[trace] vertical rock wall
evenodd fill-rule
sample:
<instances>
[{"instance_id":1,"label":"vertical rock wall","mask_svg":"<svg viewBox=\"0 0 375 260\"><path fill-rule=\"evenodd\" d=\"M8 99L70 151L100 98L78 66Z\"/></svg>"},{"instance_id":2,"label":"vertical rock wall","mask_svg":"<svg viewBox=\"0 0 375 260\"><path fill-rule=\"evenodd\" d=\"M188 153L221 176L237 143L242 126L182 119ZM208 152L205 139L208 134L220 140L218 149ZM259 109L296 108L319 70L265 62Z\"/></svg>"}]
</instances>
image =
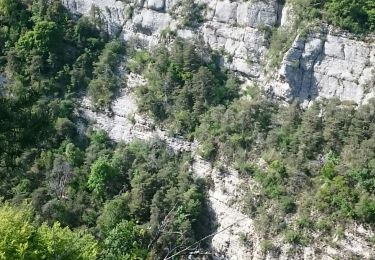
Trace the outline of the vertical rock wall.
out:
<instances>
[{"instance_id":1,"label":"vertical rock wall","mask_svg":"<svg viewBox=\"0 0 375 260\"><path fill-rule=\"evenodd\" d=\"M373 39L368 39L370 42L358 41L354 40L347 37L334 35L329 33L312 33L305 38L298 37L294 42L291 49L286 53L277 77L268 87L272 89L276 94L289 100L297 97L303 102L313 100L317 98L326 98L337 97L342 100L353 101L359 104L365 103L371 98L375 97L375 44Z\"/></svg>"},{"instance_id":2,"label":"vertical rock wall","mask_svg":"<svg viewBox=\"0 0 375 260\"><path fill-rule=\"evenodd\" d=\"M343 100L352 100L357 103L361 104L375 95L375 55L375 37L369 37L365 40L350 39L350 35L334 32L327 29L319 33L312 33L305 38L297 37L290 49L285 55L280 69L270 81L265 82L263 66L268 44L267 35L264 28L271 28L281 23L287 27L289 22L287 17L291 7L286 7L286 11L282 13L283 7L278 0L264 0L242 1L197 0L196 4L202 7L203 21L197 28L191 28L181 25L182 14L180 8L184 4L184 0L138 0L134 1L96 0L63 0L64 4L75 13L89 15L95 14L103 20L108 31L113 35L118 35L128 41L136 41L142 46L147 48L163 44L161 37L163 31L170 30L175 31L180 37L187 38L201 39L213 49L222 54L224 66L252 81L256 81L279 97L288 100L298 98L303 102L323 97L328 98L336 96Z\"/></svg>"}]
</instances>

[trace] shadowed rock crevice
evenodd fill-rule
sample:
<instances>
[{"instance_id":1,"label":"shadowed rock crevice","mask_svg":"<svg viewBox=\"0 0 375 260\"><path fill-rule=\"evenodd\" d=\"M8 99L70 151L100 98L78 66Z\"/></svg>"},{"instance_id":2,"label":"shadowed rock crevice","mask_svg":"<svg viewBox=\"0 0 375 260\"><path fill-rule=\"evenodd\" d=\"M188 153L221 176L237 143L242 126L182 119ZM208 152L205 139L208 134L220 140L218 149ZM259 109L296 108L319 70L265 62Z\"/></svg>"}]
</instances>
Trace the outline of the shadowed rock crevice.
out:
<instances>
[{"instance_id":1,"label":"shadowed rock crevice","mask_svg":"<svg viewBox=\"0 0 375 260\"><path fill-rule=\"evenodd\" d=\"M338 97L342 100L353 101L358 104L366 103L370 98L374 97L375 92L374 85L374 79L372 71L375 65L374 61L375 49L373 45L363 42L357 41L344 37L334 36L328 32L321 33L311 33L305 37L298 36L289 50L285 55L280 69L278 73L278 79L273 81L268 87L273 90L276 96L282 97L288 100L292 100L296 98L303 103L307 103L314 99Z\"/></svg>"}]
</instances>

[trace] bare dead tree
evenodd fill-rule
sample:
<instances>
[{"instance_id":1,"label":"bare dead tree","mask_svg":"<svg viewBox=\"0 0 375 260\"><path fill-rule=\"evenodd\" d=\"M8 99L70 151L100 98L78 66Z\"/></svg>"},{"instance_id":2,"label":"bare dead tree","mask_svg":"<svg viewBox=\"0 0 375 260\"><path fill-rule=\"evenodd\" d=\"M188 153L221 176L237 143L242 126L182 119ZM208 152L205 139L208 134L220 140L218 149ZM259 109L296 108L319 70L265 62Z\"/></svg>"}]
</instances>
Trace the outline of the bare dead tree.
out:
<instances>
[{"instance_id":1,"label":"bare dead tree","mask_svg":"<svg viewBox=\"0 0 375 260\"><path fill-rule=\"evenodd\" d=\"M67 185L71 180L73 176L73 171L72 166L61 156L59 156L55 158L53 168L51 172L48 177L49 185L51 191L55 194L58 199L63 199L66 195L66 187Z\"/></svg>"}]
</instances>

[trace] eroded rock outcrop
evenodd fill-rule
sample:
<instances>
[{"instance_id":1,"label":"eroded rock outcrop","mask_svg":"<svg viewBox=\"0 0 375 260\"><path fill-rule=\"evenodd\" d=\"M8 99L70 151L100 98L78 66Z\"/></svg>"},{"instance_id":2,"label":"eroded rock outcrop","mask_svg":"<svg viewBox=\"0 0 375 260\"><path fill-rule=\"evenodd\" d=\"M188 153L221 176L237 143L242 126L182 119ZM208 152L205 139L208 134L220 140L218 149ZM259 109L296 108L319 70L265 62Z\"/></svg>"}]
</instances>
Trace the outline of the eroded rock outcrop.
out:
<instances>
[{"instance_id":1,"label":"eroded rock outcrop","mask_svg":"<svg viewBox=\"0 0 375 260\"><path fill-rule=\"evenodd\" d=\"M285 26L290 22L286 17L292 7L288 6L283 13L283 7L277 0L255 1L215 1L201 0L195 2L203 7L202 12L205 20L196 28L183 27L179 20L183 14L178 15L178 8L185 4L183 0L109 1L99 0L63 0L64 4L73 12L88 15L95 15L104 21L109 32L113 35L119 35L127 41L136 41L143 47L152 47L161 43L161 35L163 31L170 30L175 31L179 37L201 39L213 49L222 53L224 66L270 90L277 96L287 100L298 98L303 102L321 97L330 98L336 96L343 100L352 100L357 103L361 104L375 95L374 79L375 69L374 38L369 37L366 41L354 40L340 33L329 32L313 33L306 38L297 37L290 49L285 55L279 72L271 82L264 82L263 67L268 44L265 32L262 28L275 26L281 23Z\"/></svg>"},{"instance_id":2,"label":"eroded rock outcrop","mask_svg":"<svg viewBox=\"0 0 375 260\"><path fill-rule=\"evenodd\" d=\"M158 139L165 141L169 148L175 151L191 151L195 149L196 144L183 140L182 138L170 137L167 132L155 126L155 124L146 115L137 113L136 99L132 91L137 86L141 84L145 84L145 80L141 77L131 73L127 78L128 85L126 89L123 89L118 98L114 101L110 112L96 111L92 111L89 100L86 97L82 102L81 111L85 117L94 121L94 124L97 128L105 130L112 140L129 142L137 139L147 141Z\"/></svg>"},{"instance_id":3,"label":"eroded rock outcrop","mask_svg":"<svg viewBox=\"0 0 375 260\"><path fill-rule=\"evenodd\" d=\"M259 78L262 70L261 63L266 51L267 42L263 28L267 26L276 26L279 20L282 7L277 0L255 1L220 1L216 0L212 1L204 0L196 1L198 5L204 6L202 13L204 17L204 22L196 28L181 26L180 19L185 14L178 14L178 7L185 1L181 0L167 0L131 1L118 1L112 0L108 1L100 0L63 0L64 4L75 13L99 16L107 26L108 31L113 35L119 35L126 40L138 41L143 47L151 47L160 43L160 35L166 28L174 31L182 38L202 38L210 47L223 53L225 58L225 65L232 70L251 78ZM195 19L193 16L186 19Z\"/></svg>"},{"instance_id":4,"label":"eroded rock outcrop","mask_svg":"<svg viewBox=\"0 0 375 260\"><path fill-rule=\"evenodd\" d=\"M353 101L360 105L375 96L375 44L351 39L343 36L338 36L328 33L315 33L309 35L305 38L299 37L295 40L291 49L287 52L285 56L278 74L278 78L270 86L277 95L290 100L298 96L302 102L313 100L317 98L325 98L338 97L342 100Z\"/></svg>"}]
</instances>

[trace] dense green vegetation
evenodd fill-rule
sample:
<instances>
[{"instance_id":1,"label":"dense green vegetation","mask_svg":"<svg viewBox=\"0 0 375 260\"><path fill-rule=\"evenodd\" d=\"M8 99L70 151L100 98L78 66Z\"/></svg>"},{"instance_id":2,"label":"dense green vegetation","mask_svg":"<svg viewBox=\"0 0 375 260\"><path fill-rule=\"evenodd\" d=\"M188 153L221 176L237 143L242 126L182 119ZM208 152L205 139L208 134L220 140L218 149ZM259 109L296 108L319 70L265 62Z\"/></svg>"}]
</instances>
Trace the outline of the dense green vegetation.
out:
<instances>
[{"instance_id":1,"label":"dense green vegetation","mask_svg":"<svg viewBox=\"0 0 375 260\"><path fill-rule=\"evenodd\" d=\"M63 259L96 259L98 252L98 245L93 236L82 232L73 232L68 228L62 228L57 221L51 228L46 224L39 225L34 223L32 209L27 205L21 205L18 207L13 207L8 204L2 204L0 207L0 237L2 238L0 242L0 259L54 259L58 258Z\"/></svg>"},{"instance_id":2,"label":"dense green vegetation","mask_svg":"<svg viewBox=\"0 0 375 260\"><path fill-rule=\"evenodd\" d=\"M311 2L313 7L322 9L321 16L326 19L331 23L335 25L351 31L357 33L364 33L375 30L375 2L371 0L315 0Z\"/></svg>"},{"instance_id":3,"label":"dense green vegetation","mask_svg":"<svg viewBox=\"0 0 375 260\"><path fill-rule=\"evenodd\" d=\"M305 242L309 241L303 234L309 234L313 230L330 233L353 221L371 225L375 224L375 170L374 166L375 130L375 100L359 108L354 105L341 103L337 100L317 102L305 112L296 105L285 107L279 107L262 98L255 98L250 101L237 101L226 109L220 106L211 109L203 118L201 124L195 133L202 146L201 154L206 158L234 165L245 178L254 178L260 185L260 190L249 190L245 207L248 213L257 219L259 229L269 238L285 229L288 242ZM295 214L300 221L291 226L286 224L284 219L287 214ZM268 166L264 168L258 166L258 158L263 158Z\"/></svg>"},{"instance_id":4,"label":"dense green vegetation","mask_svg":"<svg viewBox=\"0 0 375 260\"><path fill-rule=\"evenodd\" d=\"M88 88L88 94L91 99L93 107L98 109L108 107L115 94L120 88L122 86L124 86L124 81L121 77L118 68L121 61L122 55L125 51L125 47L123 45L120 41L115 40L106 44L99 59L99 61L94 64L93 76L93 80L89 83Z\"/></svg>"},{"instance_id":5,"label":"dense green vegetation","mask_svg":"<svg viewBox=\"0 0 375 260\"><path fill-rule=\"evenodd\" d=\"M78 108L82 95L88 94L95 110L108 108L116 93L125 83L118 70L127 53L127 70L144 75L149 83L137 89L139 110L150 115L172 135L199 140L201 155L225 172L227 166L234 166L244 179L251 178L259 185L247 192L244 211L255 219L258 230L266 237L261 247L264 252L272 250L272 236L283 233L287 243L310 243L312 230L324 238L355 222L374 227L375 221L375 101L360 107L335 100L321 100L305 110L294 104L284 107L274 102L258 91L249 91L241 97L237 78L220 68L218 58L201 44L176 39L169 49L161 47L150 52L136 51L117 40L112 40L101 30L100 21L90 18L74 17L57 1L0 0L0 73L6 76L7 82L0 92L0 235L0 259L163 259L192 244L207 234L209 227L205 214L204 183L192 176L190 153L173 154L162 141L122 143L114 143L103 131L95 131L79 114ZM309 17L320 17L355 32L374 30L374 6L372 1L331 1L307 3ZM200 10L192 1L185 1L183 7L194 13L195 19L186 21L185 26L194 26L201 21ZM286 45L291 40L283 35L274 34L275 38ZM297 220L286 223L286 217Z\"/></svg>"},{"instance_id":6,"label":"dense green vegetation","mask_svg":"<svg viewBox=\"0 0 375 260\"><path fill-rule=\"evenodd\" d=\"M64 8L59 1L16 1L0 0L0 73L6 75L7 81L0 94L0 199L7 201L0 205L0 259L158 259L174 253L203 235L207 228L201 225L204 208L202 184L193 179L189 170L189 155L172 155L163 143L157 141L150 143L135 142L128 145L113 143L104 132L93 131L77 111L82 93L88 93L95 108L99 109L107 107L116 91L123 83L117 71L125 50L123 43L115 40L109 42L106 33L99 30L99 21L88 18L74 19Z\"/></svg>"},{"instance_id":7,"label":"dense green vegetation","mask_svg":"<svg viewBox=\"0 0 375 260\"><path fill-rule=\"evenodd\" d=\"M226 79L225 74L216 72L219 76L213 77L210 68L215 66L201 62L198 71L193 67L183 66L185 57L197 57L187 54L186 48L176 52L178 41L169 52L164 49L158 50L153 59L143 53L137 54L131 63L134 67L146 67L143 73L148 80L148 84L139 88L138 96L141 110L148 112L161 124L175 134L197 139L200 144L200 153L205 159L210 160L224 170L226 166L233 165L244 178L251 178L259 184L259 190L249 190L246 200L245 211L255 218L260 232L271 239L273 235L284 233L286 243L310 243L312 231L320 232L323 238L340 231L348 224L355 222L371 225L375 224L375 170L374 166L375 130L375 100L371 100L368 104L360 107L333 99L316 102L308 109L301 109L297 103L287 107L281 106L255 91L249 91L250 96L236 98L238 91L238 84L230 79L212 83L214 79ZM292 214L298 219L294 222L288 225L284 219ZM180 66L176 66L176 57L182 56ZM266 166L259 167L258 162L261 157ZM193 59L187 64L191 65L200 64ZM186 118L180 115L185 112ZM175 53L186 54L180 56ZM168 53L170 58L166 59Z\"/></svg>"},{"instance_id":8,"label":"dense green vegetation","mask_svg":"<svg viewBox=\"0 0 375 260\"><path fill-rule=\"evenodd\" d=\"M141 111L149 111L156 120L164 125L168 125L171 134L180 134L189 137L189 133L194 132L195 128L199 123L199 117L211 107L220 104L226 104L238 96L239 84L235 78L220 71L219 67L215 62L215 57L212 57L210 62L205 62L203 58L208 52L198 45L193 44L176 40L169 52L165 47L154 51L153 57L148 56L147 59L140 59L146 55L142 54L136 54L134 59L130 60L131 68L145 67L141 65L135 65L144 63L148 64L144 72L145 77L148 81L147 85L142 86L138 89L139 107Z\"/></svg>"},{"instance_id":9,"label":"dense green vegetation","mask_svg":"<svg viewBox=\"0 0 375 260\"><path fill-rule=\"evenodd\" d=\"M315 19L323 20L329 23L355 33L367 33L375 30L375 3L371 0L290 0L294 7L297 16L297 20L304 21Z\"/></svg>"}]
</instances>

